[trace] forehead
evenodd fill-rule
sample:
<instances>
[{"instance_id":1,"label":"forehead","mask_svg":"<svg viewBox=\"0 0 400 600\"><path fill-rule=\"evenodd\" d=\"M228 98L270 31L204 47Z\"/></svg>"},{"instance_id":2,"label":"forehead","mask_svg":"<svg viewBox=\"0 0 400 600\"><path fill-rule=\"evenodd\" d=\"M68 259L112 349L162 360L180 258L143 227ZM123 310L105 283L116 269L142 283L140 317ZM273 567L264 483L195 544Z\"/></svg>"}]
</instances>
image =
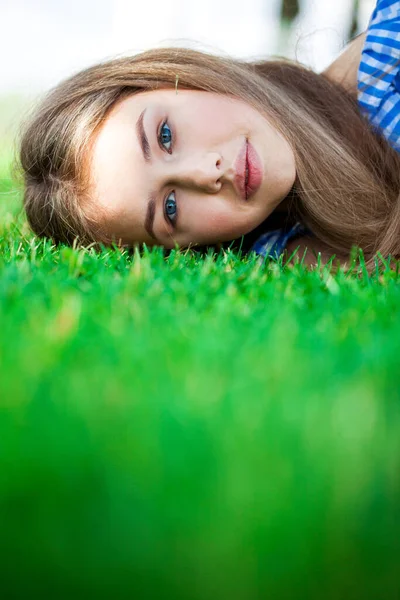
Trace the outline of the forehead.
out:
<instances>
[{"instance_id":1,"label":"forehead","mask_svg":"<svg viewBox=\"0 0 400 600\"><path fill-rule=\"evenodd\" d=\"M145 192L143 178L143 159L136 135L136 121L142 111L148 104L148 97L149 93L145 92L126 97L113 107L95 134L92 144L89 164L90 194L95 206L100 209L97 217L101 216L102 225L108 234L118 239L127 240L131 238L139 242L150 242L143 226L146 207L145 202Z\"/></svg>"}]
</instances>

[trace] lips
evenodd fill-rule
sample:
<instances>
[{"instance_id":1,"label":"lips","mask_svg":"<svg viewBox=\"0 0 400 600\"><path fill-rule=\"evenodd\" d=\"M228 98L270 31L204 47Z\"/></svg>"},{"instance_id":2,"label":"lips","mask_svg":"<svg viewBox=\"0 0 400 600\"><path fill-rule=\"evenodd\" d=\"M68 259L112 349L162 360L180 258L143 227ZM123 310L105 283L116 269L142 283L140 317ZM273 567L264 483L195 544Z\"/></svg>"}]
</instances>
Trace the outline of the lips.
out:
<instances>
[{"instance_id":1,"label":"lips","mask_svg":"<svg viewBox=\"0 0 400 600\"><path fill-rule=\"evenodd\" d=\"M236 187L239 194L243 200L248 200L254 195L261 185L263 177L263 171L262 164L257 152L250 142L246 139L239 153L234 166L235 174L234 178Z\"/></svg>"},{"instance_id":2,"label":"lips","mask_svg":"<svg viewBox=\"0 0 400 600\"><path fill-rule=\"evenodd\" d=\"M263 169L262 164L257 152L250 142L248 142L247 147L247 156L248 178L246 189L246 195L248 200L251 197L256 193L260 186L262 182L263 176Z\"/></svg>"}]
</instances>

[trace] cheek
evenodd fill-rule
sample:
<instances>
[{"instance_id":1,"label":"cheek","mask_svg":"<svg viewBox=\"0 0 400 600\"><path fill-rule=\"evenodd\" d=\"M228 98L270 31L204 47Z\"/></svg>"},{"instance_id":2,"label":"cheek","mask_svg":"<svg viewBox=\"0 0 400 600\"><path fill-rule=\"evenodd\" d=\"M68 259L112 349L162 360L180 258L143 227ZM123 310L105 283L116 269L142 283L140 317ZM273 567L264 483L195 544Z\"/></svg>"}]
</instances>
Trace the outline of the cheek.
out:
<instances>
[{"instance_id":1,"label":"cheek","mask_svg":"<svg viewBox=\"0 0 400 600\"><path fill-rule=\"evenodd\" d=\"M243 122L243 117L231 103L220 99L212 99L208 100L201 97L197 103L192 103L188 112L181 113L179 119L180 131L183 136L187 135L185 141L197 148L205 148L227 142L233 137L240 135L240 129L237 124Z\"/></svg>"},{"instance_id":2,"label":"cheek","mask_svg":"<svg viewBox=\"0 0 400 600\"><path fill-rule=\"evenodd\" d=\"M192 239L201 244L214 243L220 241L228 241L246 234L258 225L253 212L248 210L244 212L226 207L214 207L208 210L202 211L193 211L192 216L193 220L190 230L190 235Z\"/></svg>"}]
</instances>

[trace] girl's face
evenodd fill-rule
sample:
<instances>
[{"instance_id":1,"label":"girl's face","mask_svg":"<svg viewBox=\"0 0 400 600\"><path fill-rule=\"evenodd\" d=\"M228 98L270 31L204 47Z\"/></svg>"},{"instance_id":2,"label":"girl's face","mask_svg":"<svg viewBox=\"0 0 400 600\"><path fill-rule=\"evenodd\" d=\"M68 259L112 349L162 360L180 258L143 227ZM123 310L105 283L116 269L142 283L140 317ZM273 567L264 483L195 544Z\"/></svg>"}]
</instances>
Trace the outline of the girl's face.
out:
<instances>
[{"instance_id":1,"label":"girl's face","mask_svg":"<svg viewBox=\"0 0 400 600\"><path fill-rule=\"evenodd\" d=\"M245 102L218 94L191 90L160 89L155 91L143 92L125 98L114 107L101 127L94 141L90 168L91 192L96 204L101 206L103 225L109 235L125 244L143 243L171 248L177 245L183 247L195 244L203 245L232 240L251 231L261 223L289 193L295 181L296 173L294 156L288 143L264 116Z\"/></svg>"}]
</instances>

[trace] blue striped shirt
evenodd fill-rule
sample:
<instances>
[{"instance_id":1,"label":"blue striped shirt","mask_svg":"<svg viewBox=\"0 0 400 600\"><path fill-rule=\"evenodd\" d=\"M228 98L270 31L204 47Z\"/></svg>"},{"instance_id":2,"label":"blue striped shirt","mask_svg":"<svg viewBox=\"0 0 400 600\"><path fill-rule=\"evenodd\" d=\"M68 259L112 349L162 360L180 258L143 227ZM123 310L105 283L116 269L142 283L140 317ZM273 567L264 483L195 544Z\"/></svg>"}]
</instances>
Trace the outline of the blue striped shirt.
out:
<instances>
[{"instance_id":1,"label":"blue striped shirt","mask_svg":"<svg viewBox=\"0 0 400 600\"><path fill-rule=\"evenodd\" d=\"M400 17L400 0L378 0L370 21L358 71L358 102L362 113L366 115L375 128L379 129L394 148L400 152L400 63ZM294 227L287 230L282 229L266 232L254 243L251 249L262 256L269 256L276 259L285 249L289 241L309 232L298 222Z\"/></svg>"},{"instance_id":2,"label":"blue striped shirt","mask_svg":"<svg viewBox=\"0 0 400 600\"><path fill-rule=\"evenodd\" d=\"M400 152L400 74L399 70L400 48L400 0L378 0L370 22L358 72L358 101L362 111L376 128L380 130L393 147Z\"/></svg>"},{"instance_id":3,"label":"blue striped shirt","mask_svg":"<svg viewBox=\"0 0 400 600\"><path fill-rule=\"evenodd\" d=\"M270 257L277 260L284 251L289 241L291 240L309 233L303 225L299 222L290 228L286 229L279 229L265 232L258 238L251 248L251 250L264 257Z\"/></svg>"}]
</instances>

